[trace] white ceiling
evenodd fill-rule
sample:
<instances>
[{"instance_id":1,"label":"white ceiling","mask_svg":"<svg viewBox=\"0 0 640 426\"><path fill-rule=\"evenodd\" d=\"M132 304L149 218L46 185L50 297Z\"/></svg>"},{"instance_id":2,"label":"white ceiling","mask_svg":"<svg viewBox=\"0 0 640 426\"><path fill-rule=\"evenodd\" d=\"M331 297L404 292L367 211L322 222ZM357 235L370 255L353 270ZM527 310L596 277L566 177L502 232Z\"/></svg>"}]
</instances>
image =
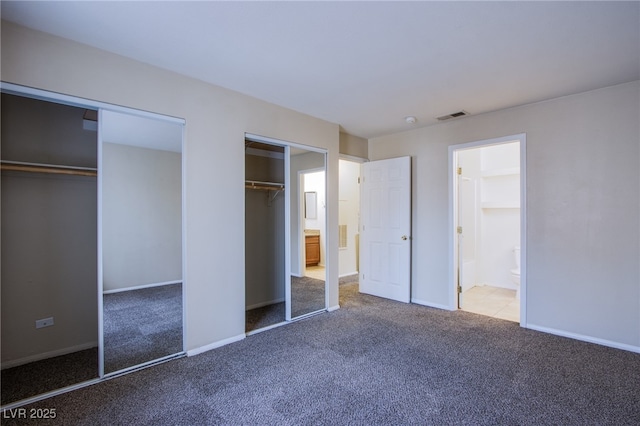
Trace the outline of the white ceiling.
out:
<instances>
[{"instance_id":1,"label":"white ceiling","mask_svg":"<svg viewBox=\"0 0 640 426\"><path fill-rule=\"evenodd\" d=\"M104 142L141 147L144 148L176 152L181 152L182 146L182 125L172 122L138 116L112 111L104 110L102 117L101 136Z\"/></svg>"},{"instance_id":2,"label":"white ceiling","mask_svg":"<svg viewBox=\"0 0 640 426\"><path fill-rule=\"evenodd\" d=\"M640 2L188 2L1 2L2 18L32 28L55 34L231 89L341 125L343 131L367 138L436 123L436 117L463 110L477 114L640 79ZM410 114L419 120L412 127L403 120Z\"/></svg>"}]
</instances>

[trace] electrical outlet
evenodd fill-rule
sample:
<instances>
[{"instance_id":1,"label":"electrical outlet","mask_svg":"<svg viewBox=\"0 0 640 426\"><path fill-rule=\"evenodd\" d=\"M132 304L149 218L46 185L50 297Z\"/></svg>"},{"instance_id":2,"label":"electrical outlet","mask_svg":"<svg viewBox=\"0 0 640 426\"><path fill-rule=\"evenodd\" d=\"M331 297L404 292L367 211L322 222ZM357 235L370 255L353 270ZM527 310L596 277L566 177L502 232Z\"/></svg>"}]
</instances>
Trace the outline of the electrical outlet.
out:
<instances>
[{"instance_id":1,"label":"electrical outlet","mask_svg":"<svg viewBox=\"0 0 640 426\"><path fill-rule=\"evenodd\" d=\"M39 319L41 320L36 320L36 329L47 327L54 325L54 318L52 317L48 317L50 318Z\"/></svg>"}]
</instances>

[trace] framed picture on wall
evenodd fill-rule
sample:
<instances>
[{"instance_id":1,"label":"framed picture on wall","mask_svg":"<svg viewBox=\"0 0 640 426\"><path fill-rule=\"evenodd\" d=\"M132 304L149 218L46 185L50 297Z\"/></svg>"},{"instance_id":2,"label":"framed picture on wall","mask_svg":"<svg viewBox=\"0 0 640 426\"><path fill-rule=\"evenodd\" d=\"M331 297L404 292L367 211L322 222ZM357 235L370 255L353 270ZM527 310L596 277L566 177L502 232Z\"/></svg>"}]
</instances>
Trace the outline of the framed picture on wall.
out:
<instances>
[{"instance_id":1,"label":"framed picture on wall","mask_svg":"<svg viewBox=\"0 0 640 426\"><path fill-rule=\"evenodd\" d=\"M305 219L317 219L317 192L305 192Z\"/></svg>"}]
</instances>

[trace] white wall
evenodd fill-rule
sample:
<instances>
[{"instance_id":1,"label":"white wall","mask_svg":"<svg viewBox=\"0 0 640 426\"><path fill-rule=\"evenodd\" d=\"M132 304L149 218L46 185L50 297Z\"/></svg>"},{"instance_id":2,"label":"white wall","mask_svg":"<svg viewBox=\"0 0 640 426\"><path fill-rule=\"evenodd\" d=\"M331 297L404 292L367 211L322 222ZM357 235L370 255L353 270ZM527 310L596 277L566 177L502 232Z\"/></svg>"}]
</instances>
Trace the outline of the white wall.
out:
<instances>
[{"instance_id":1,"label":"white wall","mask_svg":"<svg viewBox=\"0 0 640 426\"><path fill-rule=\"evenodd\" d=\"M501 111L475 116L369 140L369 155L372 160L408 155L413 156L412 199L413 240L412 265L412 299L436 306L450 306L449 261L451 238L448 203L448 146L468 142L526 133L527 230L526 319L527 326L640 351L640 128L640 81L625 84Z\"/></svg>"},{"instance_id":2,"label":"white wall","mask_svg":"<svg viewBox=\"0 0 640 426\"><path fill-rule=\"evenodd\" d=\"M339 126L231 91L77 43L31 30L2 21L2 77L3 81L182 118L186 119L185 136L186 224L185 277L186 348L194 353L244 336L245 324L244 264L244 136L246 132L328 149L328 186L338 188ZM338 197L337 191L329 193L327 247L337 247ZM328 255L329 306L338 306L337 249L331 249Z\"/></svg>"},{"instance_id":3,"label":"white wall","mask_svg":"<svg viewBox=\"0 0 640 426\"><path fill-rule=\"evenodd\" d=\"M520 245L520 209L512 206L520 206L520 173L510 174L503 173L518 171L520 164L519 142L479 148L481 165L479 218L480 224L480 261L478 266L478 279L480 283L497 287L516 288L511 278L510 270L516 267L513 248Z\"/></svg>"},{"instance_id":4,"label":"white wall","mask_svg":"<svg viewBox=\"0 0 640 426\"><path fill-rule=\"evenodd\" d=\"M351 161L339 160L339 172L340 176L339 185L339 221L340 225L347 225L347 247L339 250L339 276L345 276L354 274L358 272L357 257L357 240L359 233L359 213L360 209L359 204L360 199L359 186L360 164Z\"/></svg>"},{"instance_id":5,"label":"white wall","mask_svg":"<svg viewBox=\"0 0 640 426\"><path fill-rule=\"evenodd\" d=\"M364 159L368 159L368 143L367 139L366 139L349 134L340 132L339 139L339 150L340 154L347 155Z\"/></svg>"},{"instance_id":6,"label":"white wall","mask_svg":"<svg viewBox=\"0 0 640 426\"><path fill-rule=\"evenodd\" d=\"M103 291L108 292L154 284L182 281L181 178L181 153L130 146L116 143L103 142L102 161L103 202L102 207L103 237Z\"/></svg>"}]
</instances>

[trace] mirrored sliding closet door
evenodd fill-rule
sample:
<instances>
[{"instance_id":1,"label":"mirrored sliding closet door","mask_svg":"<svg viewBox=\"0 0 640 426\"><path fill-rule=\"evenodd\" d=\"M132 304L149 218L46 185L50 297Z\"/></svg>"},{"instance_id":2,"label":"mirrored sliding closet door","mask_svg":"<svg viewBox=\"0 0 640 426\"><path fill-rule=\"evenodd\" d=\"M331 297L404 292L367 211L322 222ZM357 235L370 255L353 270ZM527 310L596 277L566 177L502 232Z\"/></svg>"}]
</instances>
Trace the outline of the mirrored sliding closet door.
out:
<instances>
[{"instance_id":1,"label":"mirrored sliding closet door","mask_svg":"<svg viewBox=\"0 0 640 426\"><path fill-rule=\"evenodd\" d=\"M326 154L297 147L290 147L290 185L291 189L288 193L290 199L291 237L291 272L290 276L291 302L291 320L300 317L325 309L326 277L325 267L326 222Z\"/></svg>"},{"instance_id":2,"label":"mirrored sliding closet door","mask_svg":"<svg viewBox=\"0 0 640 426\"><path fill-rule=\"evenodd\" d=\"M102 367L105 375L175 355L183 351L183 326L182 141L183 125L175 122L105 110L100 112L99 177L99 219L100 231L99 238L103 352Z\"/></svg>"},{"instance_id":3,"label":"mirrored sliding closet door","mask_svg":"<svg viewBox=\"0 0 640 426\"><path fill-rule=\"evenodd\" d=\"M270 328L326 309L326 249L326 152L303 146L252 135L245 140L245 284L246 306L246 333L252 333Z\"/></svg>"}]
</instances>

